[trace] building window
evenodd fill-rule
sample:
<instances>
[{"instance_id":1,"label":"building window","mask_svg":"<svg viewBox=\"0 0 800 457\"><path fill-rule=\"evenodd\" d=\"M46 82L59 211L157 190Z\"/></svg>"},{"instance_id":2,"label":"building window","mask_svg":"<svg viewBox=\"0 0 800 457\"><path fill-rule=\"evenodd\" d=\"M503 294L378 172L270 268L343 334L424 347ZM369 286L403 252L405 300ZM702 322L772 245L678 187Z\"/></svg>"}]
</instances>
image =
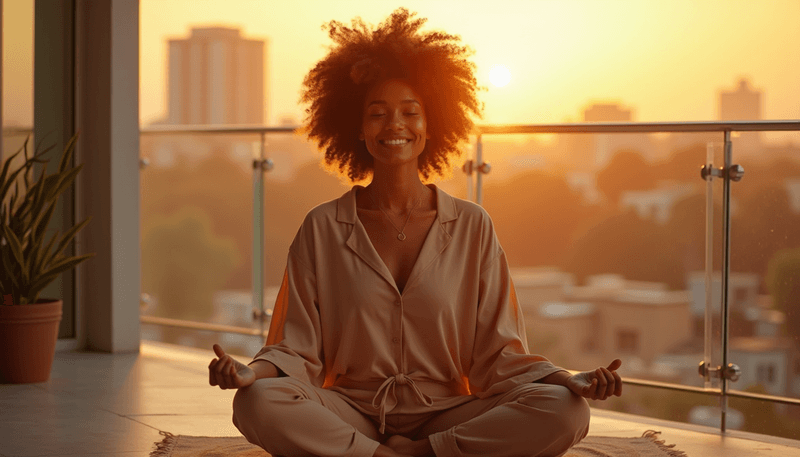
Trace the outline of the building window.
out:
<instances>
[{"instance_id":1,"label":"building window","mask_svg":"<svg viewBox=\"0 0 800 457\"><path fill-rule=\"evenodd\" d=\"M617 330L617 350L623 353L633 354L638 353L639 347L639 332L635 330Z\"/></svg>"},{"instance_id":2,"label":"building window","mask_svg":"<svg viewBox=\"0 0 800 457\"><path fill-rule=\"evenodd\" d=\"M759 364L757 370L757 382L762 383L771 384L775 382L775 368L773 364Z\"/></svg>"}]
</instances>

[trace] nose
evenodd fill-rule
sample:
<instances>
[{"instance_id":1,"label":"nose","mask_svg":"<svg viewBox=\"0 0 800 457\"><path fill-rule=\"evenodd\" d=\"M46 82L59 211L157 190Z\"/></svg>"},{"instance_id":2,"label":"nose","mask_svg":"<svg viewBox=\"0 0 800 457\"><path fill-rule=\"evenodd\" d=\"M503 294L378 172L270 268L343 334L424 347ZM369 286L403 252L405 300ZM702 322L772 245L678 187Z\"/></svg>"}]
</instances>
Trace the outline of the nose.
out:
<instances>
[{"instance_id":1,"label":"nose","mask_svg":"<svg viewBox=\"0 0 800 457\"><path fill-rule=\"evenodd\" d=\"M388 127L390 130L397 131L404 129L405 125L405 121L403 118L402 113L398 112L399 111L394 111L389 120Z\"/></svg>"}]
</instances>

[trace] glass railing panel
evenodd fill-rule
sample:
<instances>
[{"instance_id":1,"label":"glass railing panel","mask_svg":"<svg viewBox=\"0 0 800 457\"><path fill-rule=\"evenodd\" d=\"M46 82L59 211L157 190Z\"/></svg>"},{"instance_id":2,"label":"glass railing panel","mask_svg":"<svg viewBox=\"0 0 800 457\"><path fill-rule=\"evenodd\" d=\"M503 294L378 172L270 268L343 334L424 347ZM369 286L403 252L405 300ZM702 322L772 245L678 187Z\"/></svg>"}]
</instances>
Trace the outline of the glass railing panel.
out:
<instances>
[{"instance_id":1,"label":"glass railing panel","mask_svg":"<svg viewBox=\"0 0 800 457\"><path fill-rule=\"evenodd\" d=\"M800 229L800 132L770 134L758 132L733 133L732 137L733 163L743 166L745 173L741 180L731 184L732 227L731 232L730 328L729 360L742 370L739 380L729 384L730 390L800 399ZM745 430L790 437L779 424L794 424L794 439L798 437L800 407L774 404L763 400L742 400L731 398L728 406L744 414ZM772 428L763 425L769 418Z\"/></svg>"},{"instance_id":2,"label":"glass railing panel","mask_svg":"<svg viewBox=\"0 0 800 457\"><path fill-rule=\"evenodd\" d=\"M252 160L261 158L261 134L142 134L140 155L150 163L142 172L142 289L146 299L141 315L177 320L182 322L144 320L142 338L208 349L215 341L237 354L252 356L263 346L263 337L178 327L191 322L253 329L267 328L285 267L289 246L308 211L319 204L339 197L351 188L351 184L324 169L322 154L310 142L292 133L270 133L265 135L263 158L272 161L272 169L263 173L263 313L253 298L253 236L258 230L253 204L259 191ZM465 145L463 156L453 160L451 174L431 181L459 198L467 198L467 181L461 167L469 158L470 145Z\"/></svg>"},{"instance_id":3,"label":"glass railing panel","mask_svg":"<svg viewBox=\"0 0 800 457\"><path fill-rule=\"evenodd\" d=\"M295 134L271 134L267 136L266 156L274 162L274 169L265 175L264 202L266 289L276 291L281 282L285 268L290 245L308 211L320 204L337 198L349 190L350 186L336 176L327 172L323 167L322 162L323 153L318 151L310 142ZM265 308L272 308L274 301L274 297L265 301Z\"/></svg>"},{"instance_id":4,"label":"glass railing panel","mask_svg":"<svg viewBox=\"0 0 800 457\"><path fill-rule=\"evenodd\" d=\"M800 440L800 405L748 398L743 398L732 395L728 399L729 407L729 421L734 420L733 425L741 425L734 429L750 432L796 440Z\"/></svg>"},{"instance_id":5,"label":"glass railing panel","mask_svg":"<svg viewBox=\"0 0 800 457\"><path fill-rule=\"evenodd\" d=\"M703 380L698 374L698 364L705 355L706 184L699 173L710 149L717 165L722 166L722 133L681 133L661 134L633 133L623 134L483 135L484 160L493 166L484 183L484 208L490 213L510 264L517 292L525 316L530 351L545 355L558 365L573 370L588 370L621 358L623 363L620 373L625 377L703 388ZM721 269L721 180L713 180L716 224L711 235L715 272ZM720 364L720 324L718 311L712 326L712 358ZM719 280L714 298L719 301Z\"/></svg>"},{"instance_id":6,"label":"glass railing panel","mask_svg":"<svg viewBox=\"0 0 800 457\"><path fill-rule=\"evenodd\" d=\"M606 400L588 400L591 407L666 420L703 426L707 426L719 429L720 425L719 398L715 395L689 391L681 391L656 387L625 384L622 397L611 397ZM729 418L729 430L740 430L743 423L742 417Z\"/></svg>"},{"instance_id":7,"label":"glass railing panel","mask_svg":"<svg viewBox=\"0 0 800 457\"><path fill-rule=\"evenodd\" d=\"M218 324L257 329L261 324L253 318L252 296L253 192L253 161L260 139L258 134L144 134L140 137L141 157L148 159L149 165L141 171L141 243L142 293L150 300L142 305L141 315L203 323ZM217 342L235 354L253 354L263 343L262 337L227 333L221 334L142 323L142 338L152 340L207 349ZM264 294L269 300L269 290Z\"/></svg>"}]
</instances>

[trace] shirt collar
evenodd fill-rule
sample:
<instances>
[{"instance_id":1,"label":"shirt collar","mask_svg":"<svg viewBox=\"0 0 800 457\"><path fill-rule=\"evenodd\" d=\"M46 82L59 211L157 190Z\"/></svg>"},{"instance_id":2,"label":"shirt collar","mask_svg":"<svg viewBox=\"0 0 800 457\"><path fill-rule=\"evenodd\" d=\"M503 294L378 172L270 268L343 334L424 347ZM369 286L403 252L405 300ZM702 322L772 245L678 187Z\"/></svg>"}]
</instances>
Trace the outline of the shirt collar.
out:
<instances>
[{"instance_id":1,"label":"shirt collar","mask_svg":"<svg viewBox=\"0 0 800 457\"><path fill-rule=\"evenodd\" d=\"M357 217L356 206L356 194L359 189L364 189L364 187L356 184L352 189L340 197L337 202L337 221L354 225ZM429 184L426 186L435 188L437 199L437 212L440 223L445 223L457 219L458 215L456 209L456 205L455 198L451 196L434 184Z\"/></svg>"}]
</instances>

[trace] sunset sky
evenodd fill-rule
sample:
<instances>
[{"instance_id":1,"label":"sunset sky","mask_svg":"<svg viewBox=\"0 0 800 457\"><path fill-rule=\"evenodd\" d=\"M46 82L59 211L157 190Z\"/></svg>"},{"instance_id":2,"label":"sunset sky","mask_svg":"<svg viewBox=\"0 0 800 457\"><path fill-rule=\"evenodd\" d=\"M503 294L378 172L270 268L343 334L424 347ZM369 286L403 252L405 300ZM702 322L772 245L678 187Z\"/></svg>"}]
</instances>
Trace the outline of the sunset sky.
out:
<instances>
[{"instance_id":1,"label":"sunset sky","mask_svg":"<svg viewBox=\"0 0 800 457\"><path fill-rule=\"evenodd\" d=\"M347 22L356 15L376 24L401 5L429 19L425 29L441 29L458 35L475 50L479 82L489 89L481 94L486 107L483 123L529 123L580 122L582 110L593 102L618 102L634 111L634 121L671 121L716 120L718 91L735 89L739 78L747 77L755 88L764 91L763 107L765 119L800 119L800 0L743 1L739 0L616 0L519 0L410 0L406 2L366 0L315 1L241 0L140 0L140 78L141 84L140 117L142 126L166 114L166 80L167 38L188 38L192 27L224 26L240 28L245 38L268 40L267 81L267 123L276 124L287 114L301 120L303 112L298 100L303 75L323 56L330 41L320 25L332 19ZM25 94L30 92L30 64L25 63L25 48L30 32L15 30L4 17L4 121L33 119ZM501 87L492 86L488 76L493 66L505 66L510 74L509 83ZM32 0L19 0L19 5L32 4Z\"/></svg>"}]
</instances>

